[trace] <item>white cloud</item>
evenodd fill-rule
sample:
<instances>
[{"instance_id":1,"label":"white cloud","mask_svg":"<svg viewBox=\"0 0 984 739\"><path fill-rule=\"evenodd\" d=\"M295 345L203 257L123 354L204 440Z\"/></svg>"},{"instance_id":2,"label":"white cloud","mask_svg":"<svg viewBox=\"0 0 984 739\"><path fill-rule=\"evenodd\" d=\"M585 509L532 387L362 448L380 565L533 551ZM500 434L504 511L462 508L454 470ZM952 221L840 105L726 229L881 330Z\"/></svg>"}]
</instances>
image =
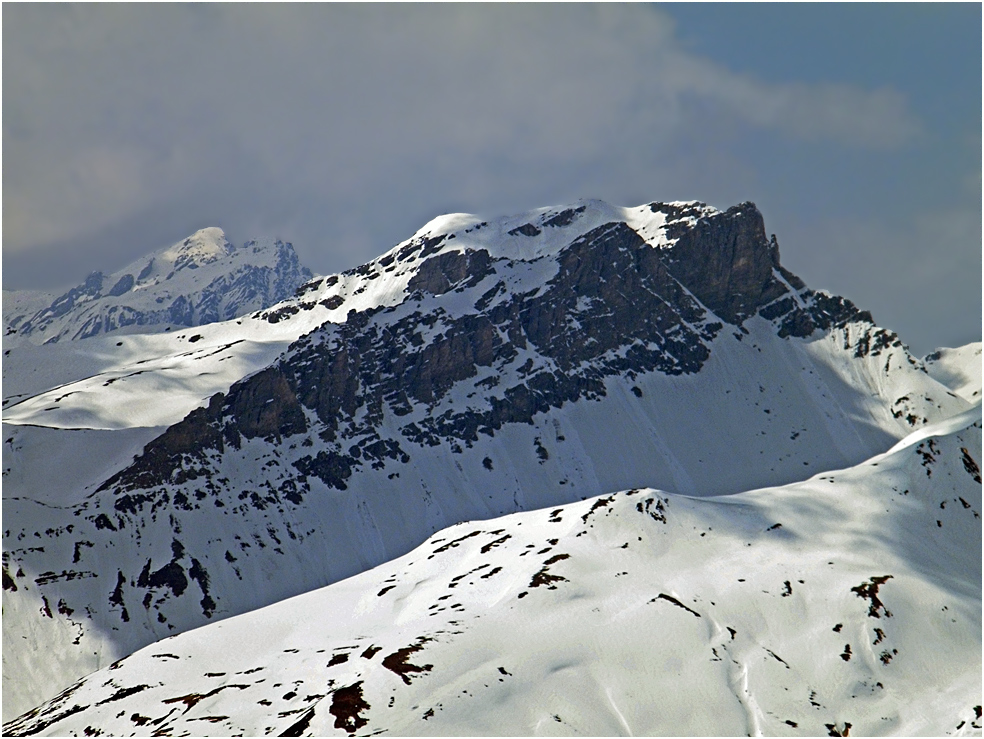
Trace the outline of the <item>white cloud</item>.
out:
<instances>
[{"instance_id":1,"label":"white cloud","mask_svg":"<svg viewBox=\"0 0 984 739\"><path fill-rule=\"evenodd\" d=\"M709 115L721 126L776 131L788 137L862 146L899 145L920 129L901 94L846 86L774 85L737 74L680 49L667 18L647 6L328 5L289 6L15 6L5 9L4 250L9 253L91 235L147 210L215 199L215 217L233 231L308 223L305 230L366 240L365 222L381 201L401 199L404 214L455 203L490 209L535 206L551 194L620 196L626 188L597 192L616 180L632 184L632 192L675 171L682 140Z\"/></svg>"}]
</instances>

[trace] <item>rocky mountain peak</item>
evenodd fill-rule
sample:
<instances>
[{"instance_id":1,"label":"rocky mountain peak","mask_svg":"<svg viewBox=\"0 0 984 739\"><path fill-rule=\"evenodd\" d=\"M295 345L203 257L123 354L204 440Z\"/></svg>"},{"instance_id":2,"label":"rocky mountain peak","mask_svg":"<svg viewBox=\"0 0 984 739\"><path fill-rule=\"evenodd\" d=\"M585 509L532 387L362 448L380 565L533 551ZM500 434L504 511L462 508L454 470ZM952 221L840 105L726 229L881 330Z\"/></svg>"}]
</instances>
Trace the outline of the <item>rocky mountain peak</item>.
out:
<instances>
[{"instance_id":1,"label":"rocky mountain peak","mask_svg":"<svg viewBox=\"0 0 984 739\"><path fill-rule=\"evenodd\" d=\"M178 243L145 256L111 275L93 271L81 285L72 288L41 309L29 314L4 315L5 337L43 343L85 338L121 330L162 331L181 326L188 327L232 318L267 307L291 296L298 286L311 279L311 271L300 265L291 244L280 241L248 242L239 250L229 242L221 228L209 227L200 230Z\"/></svg>"},{"instance_id":2,"label":"rocky mountain peak","mask_svg":"<svg viewBox=\"0 0 984 739\"><path fill-rule=\"evenodd\" d=\"M622 222L645 242L663 252L659 258L674 277L717 316L730 323L739 323L759 306L792 289L802 289L803 283L780 267L777 241L766 236L763 217L753 202L742 203L723 212L698 201L655 202L638 208L619 208L599 200L581 200L571 205L547 208L495 220L462 213L450 214L433 219L410 238L375 261L384 272L399 271L401 265L418 273L412 279L414 288L424 283L452 285L451 277L437 278L435 271L463 269L461 258L442 255L487 253L488 257L528 261L557 255L569 247L575 238L601 225ZM359 270L371 273L374 262ZM440 263L427 264L427 260L439 256Z\"/></svg>"},{"instance_id":3,"label":"rocky mountain peak","mask_svg":"<svg viewBox=\"0 0 984 739\"><path fill-rule=\"evenodd\" d=\"M701 203L654 203L634 209L616 208L600 201L583 201L570 207L542 209L516 217L487 221L460 214L434 220L410 239L367 265L302 289L296 307L288 303L266 315L273 322L321 304L340 316L298 340L277 364L231 388L150 445L132 467L106 482L107 489L136 490L173 477L189 458L259 437L278 444L283 438L313 433L328 447L295 460L297 490L313 475L330 488L343 489L358 468L411 458L412 445L469 448L513 423L532 424L534 417L579 400L605 397L607 379L655 373L670 376L696 374L709 359L714 340L728 323L737 341L749 332L742 324L756 314L773 322L780 336L806 336L818 329L871 319L848 301L814 293L780 266L777 241L767 238L761 213L749 202L719 212ZM482 389L480 397L463 408L456 390L466 383ZM375 289L386 301L367 298Z\"/></svg>"},{"instance_id":4,"label":"rocky mountain peak","mask_svg":"<svg viewBox=\"0 0 984 739\"><path fill-rule=\"evenodd\" d=\"M705 305L726 322L736 324L754 313L758 307L789 291L788 287L775 274L780 268L778 246L774 238L770 241L766 235L763 216L752 202L746 202L710 216L687 217L692 208L682 208L654 203L651 207L654 213L662 213L670 216L665 227L672 244L663 257L669 271Z\"/></svg>"},{"instance_id":5,"label":"rocky mountain peak","mask_svg":"<svg viewBox=\"0 0 984 739\"><path fill-rule=\"evenodd\" d=\"M175 270L179 269L188 264L195 264L202 266L228 256L236 249L227 239L223 230L217 227L208 227L199 230L187 238L163 251L160 255L160 261L172 265Z\"/></svg>"}]
</instances>

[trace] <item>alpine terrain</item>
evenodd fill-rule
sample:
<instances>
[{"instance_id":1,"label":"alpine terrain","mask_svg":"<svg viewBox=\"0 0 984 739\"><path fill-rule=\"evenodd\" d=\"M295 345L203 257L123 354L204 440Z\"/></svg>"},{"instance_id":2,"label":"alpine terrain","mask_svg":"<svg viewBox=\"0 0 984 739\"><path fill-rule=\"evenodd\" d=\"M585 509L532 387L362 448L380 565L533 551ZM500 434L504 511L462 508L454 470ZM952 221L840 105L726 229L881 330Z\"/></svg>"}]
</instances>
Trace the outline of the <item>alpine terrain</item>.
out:
<instances>
[{"instance_id":1,"label":"alpine terrain","mask_svg":"<svg viewBox=\"0 0 984 739\"><path fill-rule=\"evenodd\" d=\"M183 291L192 312L120 326L116 290L81 292L17 321L4 352L3 695L5 734L755 734L981 734L981 344L914 357L898 337L848 300L811 289L781 265L777 241L751 202L721 211L697 202L654 203L632 208L581 201L492 220L461 214L439 217L382 256L356 269L291 286L278 304L247 307L235 279ZM172 288L138 273L128 291L147 281L141 316ZM217 229L206 229L182 244L219 244Z\"/></svg>"}]
</instances>

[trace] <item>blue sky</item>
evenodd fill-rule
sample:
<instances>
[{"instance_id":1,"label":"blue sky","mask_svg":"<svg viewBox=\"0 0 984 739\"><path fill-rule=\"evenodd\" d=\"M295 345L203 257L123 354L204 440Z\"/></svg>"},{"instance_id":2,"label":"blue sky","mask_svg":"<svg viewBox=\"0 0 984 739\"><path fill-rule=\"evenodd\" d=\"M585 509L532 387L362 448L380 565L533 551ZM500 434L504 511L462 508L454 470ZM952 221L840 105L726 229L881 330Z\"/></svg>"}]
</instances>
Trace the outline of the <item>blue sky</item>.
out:
<instances>
[{"instance_id":1,"label":"blue sky","mask_svg":"<svg viewBox=\"0 0 984 739\"><path fill-rule=\"evenodd\" d=\"M454 210L499 215L591 196L628 206L653 200L698 199L723 208L744 200L756 201L780 244L783 262L811 285L846 295L919 352L981 339L981 6L977 4L749 4L437 6L253 5L3 5L4 288L54 288L79 281L92 269L110 270L207 225L221 225L234 242L271 234L292 241L310 268L323 274L357 265L406 238L433 216Z\"/></svg>"},{"instance_id":2,"label":"blue sky","mask_svg":"<svg viewBox=\"0 0 984 739\"><path fill-rule=\"evenodd\" d=\"M682 47L731 69L771 83L848 84L871 90L890 89L903 94L920 131L903 145L890 147L831 146L825 142L781 141L762 132L747 141L749 154L770 159L761 169L770 179L758 201L782 239L787 264L805 275L811 284L836 290L873 310L877 320L896 330L917 349L980 339L981 5L972 3L846 4L745 4L668 4L661 6L676 23L676 36ZM788 242L792 239L813 249L798 249Z\"/></svg>"}]
</instances>

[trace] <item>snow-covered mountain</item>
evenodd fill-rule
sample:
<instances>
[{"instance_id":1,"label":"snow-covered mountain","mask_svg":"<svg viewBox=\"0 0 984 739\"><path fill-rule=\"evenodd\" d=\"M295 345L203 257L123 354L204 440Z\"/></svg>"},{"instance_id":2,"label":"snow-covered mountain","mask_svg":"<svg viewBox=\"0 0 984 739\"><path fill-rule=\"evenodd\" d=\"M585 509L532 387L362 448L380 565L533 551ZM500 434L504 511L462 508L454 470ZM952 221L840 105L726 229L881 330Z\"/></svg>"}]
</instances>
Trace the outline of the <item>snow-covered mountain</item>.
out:
<instances>
[{"instance_id":1,"label":"snow-covered mountain","mask_svg":"<svg viewBox=\"0 0 984 739\"><path fill-rule=\"evenodd\" d=\"M980 407L912 434L892 450L854 467L776 488L705 499L641 488L442 530L410 553L351 579L159 642L92 674L34 711L4 726L5 735L405 735L938 735L981 735L981 648L980 469Z\"/></svg>"},{"instance_id":2,"label":"snow-covered mountain","mask_svg":"<svg viewBox=\"0 0 984 739\"><path fill-rule=\"evenodd\" d=\"M221 229L213 227L200 230L177 244L144 257L111 275L93 271L81 284L48 302L50 294L27 291L4 292L3 318L5 347L17 343L15 337L35 344L87 338L106 333L133 331L144 333L198 325L231 319L284 300L312 276L308 269L300 265L291 244L280 241L262 243L251 241L238 248L229 242Z\"/></svg>"},{"instance_id":3,"label":"snow-covered mountain","mask_svg":"<svg viewBox=\"0 0 984 739\"><path fill-rule=\"evenodd\" d=\"M57 360L22 384L4 403L4 717L29 709L82 676L153 641L327 585L403 555L436 531L459 522L566 504L613 491L651 487L679 495L718 495L798 482L823 471L850 467L885 451L915 429L950 418L980 404L970 379L951 389L953 372L931 375L898 339L847 300L810 289L780 265L776 240L767 238L761 214L748 202L722 212L698 203L654 203L632 209L584 201L492 221L460 214L440 217L381 257L349 272L313 281L276 307L167 336L89 338L91 373L68 378ZM45 445L64 450L42 471ZM45 644L46 660L34 659L36 644Z\"/></svg>"}]
</instances>

